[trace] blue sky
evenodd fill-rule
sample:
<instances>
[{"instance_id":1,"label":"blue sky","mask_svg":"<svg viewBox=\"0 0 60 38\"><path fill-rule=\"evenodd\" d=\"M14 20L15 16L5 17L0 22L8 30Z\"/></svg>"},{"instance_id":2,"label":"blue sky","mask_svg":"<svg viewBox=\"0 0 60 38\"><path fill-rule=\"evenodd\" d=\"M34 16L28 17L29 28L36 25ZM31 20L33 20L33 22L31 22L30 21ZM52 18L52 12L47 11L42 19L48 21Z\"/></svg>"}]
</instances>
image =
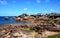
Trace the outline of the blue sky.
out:
<instances>
[{"instance_id":1,"label":"blue sky","mask_svg":"<svg viewBox=\"0 0 60 38\"><path fill-rule=\"evenodd\" d=\"M17 16L23 13L32 14L42 13L43 14L54 12L56 12L60 13L60 0L0 0L0 16Z\"/></svg>"}]
</instances>

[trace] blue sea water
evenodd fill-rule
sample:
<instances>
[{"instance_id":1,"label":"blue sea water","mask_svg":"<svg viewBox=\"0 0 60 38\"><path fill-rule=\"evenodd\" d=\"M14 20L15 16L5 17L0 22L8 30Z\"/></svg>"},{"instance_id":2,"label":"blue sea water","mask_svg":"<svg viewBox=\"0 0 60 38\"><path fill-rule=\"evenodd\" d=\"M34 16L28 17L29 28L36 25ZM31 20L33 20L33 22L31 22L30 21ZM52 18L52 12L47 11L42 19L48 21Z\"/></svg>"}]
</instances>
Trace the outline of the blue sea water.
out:
<instances>
[{"instance_id":1,"label":"blue sea water","mask_svg":"<svg viewBox=\"0 0 60 38\"><path fill-rule=\"evenodd\" d=\"M7 20L3 19L6 17L4 16L0 16L0 24L12 24L16 23L23 24L31 24L28 22L24 22L20 21L18 22L12 19L14 17L12 16L8 16L9 19Z\"/></svg>"}]
</instances>

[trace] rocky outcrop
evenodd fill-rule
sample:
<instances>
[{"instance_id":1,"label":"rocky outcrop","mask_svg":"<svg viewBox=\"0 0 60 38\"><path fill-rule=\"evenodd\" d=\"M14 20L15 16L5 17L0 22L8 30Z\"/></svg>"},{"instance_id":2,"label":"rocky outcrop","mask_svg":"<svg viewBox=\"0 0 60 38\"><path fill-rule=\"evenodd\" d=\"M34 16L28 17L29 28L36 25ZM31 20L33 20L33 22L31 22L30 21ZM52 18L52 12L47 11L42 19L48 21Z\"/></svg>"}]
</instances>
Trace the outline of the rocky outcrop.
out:
<instances>
[{"instance_id":1,"label":"rocky outcrop","mask_svg":"<svg viewBox=\"0 0 60 38\"><path fill-rule=\"evenodd\" d=\"M8 20L10 18L7 16L3 18L6 20Z\"/></svg>"},{"instance_id":2,"label":"rocky outcrop","mask_svg":"<svg viewBox=\"0 0 60 38\"><path fill-rule=\"evenodd\" d=\"M43 33L49 33L47 36L51 33L53 32L60 32L60 26L59 23L60 23L60 20L59 20L60 19L58 16L57 18L49 18L49 17L47 17L46 15L27 15L27 14L23 14L12 18L17 21L23 21L23 22L31 22L31 24L28 24L26 25L26 24L7 24L5 26L0 27L0 36L1 38L29 38L30 37L30 38L41 38L46 35L46 34ZM31 34L33 33L33 31L37 33L36 35ZM56 14L52 15L54 17ZM8 17L5 17L6 19L8 19ZM25 28L28 28L28 30L26 30ZM32 29L32 30L31 30ZM42 36L42 37L41 37Z\"/></svg>"}]
</instances>

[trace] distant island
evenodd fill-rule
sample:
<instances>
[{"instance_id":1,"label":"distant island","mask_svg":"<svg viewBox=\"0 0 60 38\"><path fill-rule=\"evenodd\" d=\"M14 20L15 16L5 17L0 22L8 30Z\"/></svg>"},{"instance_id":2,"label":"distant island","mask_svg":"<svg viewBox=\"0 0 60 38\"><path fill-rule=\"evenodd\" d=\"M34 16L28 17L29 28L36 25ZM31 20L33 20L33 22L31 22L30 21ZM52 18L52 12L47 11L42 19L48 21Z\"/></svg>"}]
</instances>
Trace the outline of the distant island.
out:
<instances>
[{"instance_id":1,"label":"distant island","mask_svg":"<svg viewBox=\"0 0 60 38\"><path fill-rule=\"evenodd\" d=\"M56 38L57 37L58 38L60 37L60 14L57 13L50 13L50 14L31 14L31 15L29 15L24 13L25 14L19 15L19 16L14 16L11 19L15 20L16 22L20 22L21 21L24 22L24 23L27 22L27 24L21 24L21 23L18 23L18 24L17 23L14 24L13 22L12 24L4 24L4 26L0 26L0 38L52 38L53 37L53 38ZM8 17L3 18L6 20L9 20L9 18ZM58 36L56 36L58 34ZM55 35L55 36L54 35ZM53 36L54 36L54 37ZM56 37L55 36L56 36Z\"/></svg>"}]
</instances>

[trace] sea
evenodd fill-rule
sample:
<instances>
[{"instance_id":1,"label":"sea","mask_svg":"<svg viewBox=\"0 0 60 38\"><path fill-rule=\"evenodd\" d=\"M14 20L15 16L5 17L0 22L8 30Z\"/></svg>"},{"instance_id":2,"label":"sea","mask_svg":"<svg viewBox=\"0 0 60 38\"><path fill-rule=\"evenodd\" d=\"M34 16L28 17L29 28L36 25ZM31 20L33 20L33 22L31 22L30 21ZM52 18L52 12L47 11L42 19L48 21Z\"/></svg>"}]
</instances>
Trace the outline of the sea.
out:
<instances>
[{"instance_id":1,"label":"sea","mask_svg":"<svg viewBox=\"0 0 60 38\"><path fill-rule=\"evenodd\" d=\"M32 24L29 22L25 22L21 21L17 22L16 20L12 19L14 16L8 16L8 18L10 19L6 20L5 19L6 16L0 16L0 25L9 24Z\"/></svg>"}]
</instances>

